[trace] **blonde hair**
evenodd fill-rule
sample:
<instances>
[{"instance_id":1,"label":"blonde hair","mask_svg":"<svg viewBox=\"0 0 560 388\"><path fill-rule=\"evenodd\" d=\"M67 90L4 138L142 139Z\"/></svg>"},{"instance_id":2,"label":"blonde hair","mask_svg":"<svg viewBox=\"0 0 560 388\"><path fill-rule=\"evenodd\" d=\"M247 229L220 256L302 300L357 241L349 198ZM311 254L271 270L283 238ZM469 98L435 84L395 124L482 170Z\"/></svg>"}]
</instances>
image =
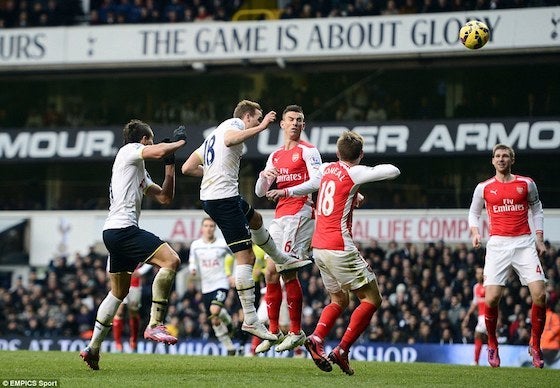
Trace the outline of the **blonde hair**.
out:
<instances>
[{"instance_id":1,"label":"blonde hair","mask_svg":"<svg viewBox=\"0 0 560 388\"><path fill-rule=\"evenodd\" d=\"M242 119L245 114L248 113L252 115L253 115L256 110L261 110L260 104L256 102L251 101L247 100L243 100L239 102L234 110L233 117L236 118Z\"/></svg>"},{"instance_id":2,"label":"blonde hair","mask_svg":"<svg viewBox=\"0 0 560 388\"><path fill-rule=\"evenodd\" d=\"M344 131L340 136L337 141L337 148L340 159L344 161L353 161L359 158L362 152L364 140L362 136L355 132L349 131Z\"/></svg>"}]
</instances>

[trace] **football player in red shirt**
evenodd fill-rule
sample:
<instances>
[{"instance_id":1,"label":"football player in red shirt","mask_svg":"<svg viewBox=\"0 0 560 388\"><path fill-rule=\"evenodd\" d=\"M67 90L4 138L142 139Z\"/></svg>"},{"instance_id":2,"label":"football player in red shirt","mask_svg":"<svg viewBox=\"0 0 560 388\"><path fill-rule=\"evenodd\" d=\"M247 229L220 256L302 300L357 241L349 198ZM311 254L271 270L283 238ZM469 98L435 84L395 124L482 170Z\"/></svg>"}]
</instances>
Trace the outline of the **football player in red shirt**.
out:
<instances>
[{"instance_id":1,"label":"football player in red shirt","mask_svg":"<svg viewBox=\"0 0 560 388\"><path fill-rule=\"evenodd\" d=\"M515 160L514 150L507 145L499 144L493 147L492 163L495 169L495 176L476 185L469 211L469 223L474 248L480 247L481 241L479 221L482 210L485 205L488 216L490 237L487 244L484 271L485 301L485 319L488 337L488 362L493 367L500 367L496 329L498 314L498 305L511 268L517 273L522 284L528 286L533 303L531 310L531 339L529 349L535 368L542 368L544 364L540 343L545 322L546 306L545 275L538 256L546 252L543 235L544 216L536 185L531 178L512 174L511 170ZM536 237L536 243L529 225L528 210L531 210L532 219Z\"/></svg>"},{"instance_id":2,"label":"football player in red shirt","mask_svg":"<svg viewBox=\"0 0 560 388\"><path fill-rule=\"evenodd\" d=\"M292 187L304 182L316 175L321 164L321 156L315 146L301 139L301 134L305 127L303 108L297 105L289 105L284 109L280 126L283 131L284 145L269 155L264 171L260 173L255 188L256 195L262 198L274 183L279 190ZM265 340L257 346L256 353L267 352L274 344L278 352L290 350L302 345L306 337L301 328L302 303L303 299L301 286L296 271L287 271L280 274L272 260L267 260L265 277L266 283L266 301L270 332L278 334L278 341ZM280 198L276 206L275 217L269 227L270 234L278 247L296 256L304 256L309 253L314 224L313 216L314 205L310 194L296 197L288 197ZM290 321L289 331L286 336L280 331L279 322L283 293L280 276L283 280Z\"/></svg>"},{"instance_id":3,"label":"football player in red shirt","mask_svg":"<svg viewBox=\"0 0 560 388\"><path fill-rule=\"evenodd\" d=\"M314 331L305 341L305 345L317 366L322 370L328 372L332 370L331 362L335 363L348 375L354 374L348 359L350 347L367 328L374 313L381 303L381 297L376 277L371 268L361 255L352 238L352 214L359 197L358 188L364 183L396 178L400 173L398 168L389 164L384 164L373 167L364 166L359 164L363 157L363 138L355 132L347 131L338 138L337 147L338 162L322 164L317 175L312 179L300 185L282 190L272 190L266 195L270 198L275 199L285 196L298 196L318 190L316 226L312 241L313 253L316 263L320 270L323 283L330 296L331 303L324 308ZM350 291L359 298L360 303L352 313L349 324L339 344L326 356L324 349L324 340L341 314L348 307Z\"/></svg>"}]
</instances>

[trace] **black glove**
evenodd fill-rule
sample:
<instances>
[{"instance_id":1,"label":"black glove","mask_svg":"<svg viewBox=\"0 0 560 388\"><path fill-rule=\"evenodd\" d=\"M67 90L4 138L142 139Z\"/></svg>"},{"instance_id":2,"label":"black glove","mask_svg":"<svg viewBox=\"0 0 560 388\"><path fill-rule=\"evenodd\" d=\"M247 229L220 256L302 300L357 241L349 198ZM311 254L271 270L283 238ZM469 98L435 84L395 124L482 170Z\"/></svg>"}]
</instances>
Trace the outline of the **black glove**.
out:
<instances>
[{"instance_id":1,"label":"black glove","mask_svg":"<svg viewBox=\"0 0 560 388\"><path fill-rule=\"evenodd\" d=\"M186 134L186 127L181 125L174 130L172 140L174 142L181 140L183 140L186 142L187 137Z\"/></svg>"},{"instance_id":2,"label":"black glove","mask_svg":"<svg viewBox=\"0 0 560 388\"><path fill-rule=\"evenodd\" d=\"M166 155L163 159L165 165L174 165L175 163L175 154L173 153ZM162 143L169 143L171 142L169 138L164 138L162 141Z\"/></svg>"}]
</instances>

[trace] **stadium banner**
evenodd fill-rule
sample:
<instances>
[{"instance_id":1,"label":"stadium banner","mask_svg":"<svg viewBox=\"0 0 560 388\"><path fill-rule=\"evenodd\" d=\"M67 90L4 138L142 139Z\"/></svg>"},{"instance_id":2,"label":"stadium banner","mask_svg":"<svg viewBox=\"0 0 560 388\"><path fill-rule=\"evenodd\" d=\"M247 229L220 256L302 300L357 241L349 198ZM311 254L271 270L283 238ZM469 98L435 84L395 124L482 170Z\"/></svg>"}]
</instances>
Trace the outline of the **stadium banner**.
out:
<instances>
[{"instance_id":1,"label":"stadium banner","mask_svg":"<svg viewBox=\"0 0 560 388\"><path fill-rule=\"evenodd\" d=\"M471 243L468 225L468 209L430 210L411 209L407 210L378 210L356 209L353 218L353 235L356 241L366 244L371 240L376 240L381 243L395 241L401 244L406 242L419 243L435 242L441 240L448 244ZM28 220L29 237L28 241L29 265L46 266L53 257L62 254L67 255L71 261L75 253L87 254L89 247L101 243L103 225L107 215L107 211L28 211L24 212L0 212L0 224L3 218ZM201 210L143 210L139 226L154 233L164 240L173 243L188 243L200 237L200 225L206 214ZM560 243L560 209L545 209L545 238L553 244ZM274 210L262 210L264 225L268 225L274 217ZM484 213L481 228L483 239L488 239L488 224ZM216 233L221 236L219 229Z\"/></svg>"},{"instance_id":2,"label":"stadium banner","mask_svg":"<svg viewBox=\"0 0 560 388\"><path fill-rule=\"evenodd\" d=\"M51 28L0 29L0 70L53 69L65 70L71 68L182 66L195 63L204 64L231 64L275 62L281 67L281 61L354 60L388 57L446 56L473 55L459 43L458 31L468 20L478 19L486 23L490 30L490 41L480 54L541 52L545 50L559 51L560 46L560 7L533 8L385 16L231 22L211 22L67 27Z\"/></svg>"},{"instance_id":3,"label":"stadium banner","mask_svg":"<svg viewBox=\"0 0 560 388\"><path fill-rule=\"evenodd\" d=\"M411 363L418 362L468 365L472 364L474 356L474 344L401 344L366 342L359 342L352 347L349 358L356 361L379 362L396 362ZM181 341L173 346L142 340L138 341L137 354L166 354L196 356L227 356L227 351L218 341L190 339ZM56 338L0 337L0 351L15 351L19 350L79 352L86 346L89 341L77 338ZM527 346L515 345L500 345L501 367L533 367L531 359L527 351ZM557 350L556 354L547 359L546 368L560 369L560 354ZM272 349L258 357L284 358L293 356L293 352L278 353ZM102 343L101 352L116 352L115 341L107 340ZM328 354L337 343L331 341L326 343L325 349ZM251 344L247 342L242 349L245 354L249 353ZM131 352L129 345L126 341L123 345L123 351L127 353ZM480 366L489 366L484 355L480 361Z\"/></svg>"},{"instance_id":4,"label":"stadium banner","mask_svg":"<svg viewBox=\"0 0 560 388\"><path fill-rule=\"evenodd\" d=\"M471 120L467 119L376 122L309 122L301 137L316 146L325 160L336 158L336 140L343 131L352 130L363 136L365 156L380 156L384 157L407 156L483 155L489 158L494 144L501 143L513 146L518 154L557 153L560 149L560 117L536 118L520 118ZM8 129L0 132L0 162L39 161L57 162L62 161L111 161L122 144L122 127L99 127L93 128L37 129ZM245 158L264 159L283 144L283 138L278 123L245 143ZM183 160L202 143L204 138L215 128L201 125L188 125L189 140L185 148L177 153L177 159ZM171 132L174 128L168 125L155 126L156 134Z\"/></svg>"}]
</instances>

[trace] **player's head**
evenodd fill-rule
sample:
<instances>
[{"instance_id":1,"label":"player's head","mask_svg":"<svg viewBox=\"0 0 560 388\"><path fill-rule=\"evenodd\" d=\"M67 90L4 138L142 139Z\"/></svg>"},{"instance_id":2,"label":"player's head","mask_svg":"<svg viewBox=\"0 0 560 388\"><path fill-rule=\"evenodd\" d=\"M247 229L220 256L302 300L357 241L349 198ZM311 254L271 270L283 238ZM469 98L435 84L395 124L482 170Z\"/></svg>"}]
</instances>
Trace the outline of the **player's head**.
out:
<instances>
[{"instance_id":1,"label":"player's head","mask_svg":"<svg viewBox=\"0 0 560 388\"><path fill-rule=\"evenodd\" d=\"M251 101L247 100L243 100L239 102L234 110L233 117L243 120L248 128L256 126L261 122L263 117L263 113L260 105L256 102Z\"/></svg>"},{"instance_id":2,"label":"player's head","mask_svg":"<svg viewBox=\"0 0 560 388\"><path fill-rule=\"evenodd\" d=\"M475 269L475 277L478 283L483 283L484 276L483 267L479 266L476 266Z\"/></svg>"},{"instance_id":3,"label":"player's head","mask_svg":"<svg viewBox=\"0 0 560 388\"><path fill-rule=\"evenodd\" d=\"M359 161L363 156L363 145L364 141L361 135L351 131L344 131L340 136L337 141L337 154L338 158L342 161L350 162Z\"/></svg>"},{"instance_id":4,"label":"player's head","mask_svg":"<svg viewBox=\"0 0 560 388\"><path fill-rule=\"evenodd\" d=\"M511 167L515 161L515 153L513 149L509 146L502 144L498 144L493 147L492 159L492 163L495 168L497 172L504 173L508 173L511 171Z\"/></svg>"},{"instance_id":5,"label":"player's head","mask_svg":"<svg viewBox=\"0 0 560 388\"><path fill-rule=\"evenodd\" d=\"M206 240L213 240L214 238L215 231L216 227L216 224L212 218L208 217L207 217L203 219L201 226L201 231L202 237Z\"/></svg>"},{"instance_id":6,"label":"player's head","mask_svg":"<svg viewBox=\"0 0 560 388\"><path fill-rule=\"evenodd\" d=\"M282 114L282 119L280 122L280 126L283 130L286 137L292 140L299 140L301 133L304 129L305 126L304 115L302 107L298 105L288 105L284 110Z\"/></svg>"},{"instance_id":7,"label":"player's head","mask_svg":"<svg viewBox=\"0 0 560 388\"><path fill-rule=\"evenodd\" d=\"M133 119L124 126L123 133L123 144L134 143L153 144L154 133L149 125L137 119Z\"/></svg>"}]
</instances>

